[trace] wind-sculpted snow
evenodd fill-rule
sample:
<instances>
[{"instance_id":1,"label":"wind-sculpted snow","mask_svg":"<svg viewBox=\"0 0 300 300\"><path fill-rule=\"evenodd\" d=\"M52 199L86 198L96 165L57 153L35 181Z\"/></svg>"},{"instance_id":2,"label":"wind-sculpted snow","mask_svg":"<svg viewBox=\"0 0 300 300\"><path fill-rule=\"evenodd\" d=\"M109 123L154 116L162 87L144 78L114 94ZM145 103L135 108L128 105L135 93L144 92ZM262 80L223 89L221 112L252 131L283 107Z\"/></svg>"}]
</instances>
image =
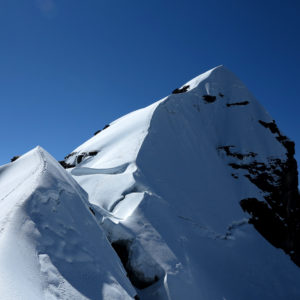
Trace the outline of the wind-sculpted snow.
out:
<instances>
[{"instance_id":1,"label":"wind-sculpted snow","mask_svg":"<svg viewBox=\"0 0 300 300\"><path fill-rule=\"evenodd\" d=\"M90 168L83 167L77 168L72 169L71 174L74 176L90 175L95 174L119 174L124 172L128 166L129 164L127 163L120 166L115 167L111 168L102 169Z\"/></svg>"},{"instance_id":2,"label":"wind-sculpted snow","mask_svg":"<svg viewBox=\"0 0 300 300\"><path fill-rule=\"evenodd\" d=\"M276 124L239 79L224 67L220 66L202 74L173 91L171 95L145 108L129 114L115 121L68 155L60 164L69 170L64 170L49 154L39 147L0 169L0 299L133 299L137 290L140 300L156 299L161 300L201 299L206 300L226 299L231 300L296 300L300 299L300 253L300 201L297 186L297 164L294 158L294 143L281 133Z\"/></svg>"},{"instance_id":3,"label":"wind-sculpted snow","mask_svg":"<svg viewBox=\"0 0 300 300\"><path fill-rule=\"evenodd\" d=\"M88 193L97 218L124 264L131 282L138 288L141 299L203 299L207 300L224 299L236 300L271 299L298 299L300 295L299 281L300 270L282 250L274 247L258 233L252 225L248 223L249 216L240 205L241 199L254 198L265 202L265 192L246 176L246 171L233 168L232 164L240 163L249 164L256 162L267 165L270 159L278 159L283 162L287 160L287 149L272 133L261 125L259 119L269 125L272 119L238 78L225 68L220 66L201 75L175 90L173 94L149 107L130 114L112 123L109 127L73 151L78 155L83 152L98 151L97 156L84 159L77 167L73 177ZM129 164L125 171L117 174L87 173L85 168L99 169L116 168L124 164Z\"/></svg>"},{"instance_id":4,"label":"wind-sculpted snow","mask_svg":"<svg viewBox=\"0 0 300 300\"><path fill-rule=\"evenodd\" d=\"M230 175L235 172L229 165L237 156L245 163L255 160L266 164L269 157L286 160L286 149L267 131L259 124L258 120L271 120L270 116L266 113L240 81L228 71L223 68L214 69L199 85L184 94L173 95L159 105L152 117L149 132L140 150L136 163L140 171L136 176L157 195L164 199L173 210L171 214L168 206L159 205L156 209L161 216L159 220L152 207L157 200L149 199L146 205L141 207L143 214L158 231L175 254L182 267L176 276L168 276L168 285L171 298L179 299L188 293L194 299L202 295L204 299L281 299L298 299L300 290L296 289L300 271L281 250L274 248L255 231L252 225L242 222L230 235L226 234L228 228L246 217L239 204L242 199L252 197L263 200L261 190L240 173L237 179ZM219 150L222 146L234 145L231 157ZM212 103L204 102L202 96L207 94L216 96L216 101ZM241 101L250 102L247 106L228 107L227 104Z\"/></svg>"},{"instance_id":5,"label":"wind-sculpted snow","mask_svg":"<svg viewBox=\"0 0 300 300\"><path fill-rule=\"evenodd\" d=\"M20 299L25 300L60 299L131 299L136 294L127 278L119 260L88 207L87 195L64 169L46 152L42 148L37 147L14 162L0 168L0 220L1 224L0 243L0 299Z\"/></svg>"}]
</instances>

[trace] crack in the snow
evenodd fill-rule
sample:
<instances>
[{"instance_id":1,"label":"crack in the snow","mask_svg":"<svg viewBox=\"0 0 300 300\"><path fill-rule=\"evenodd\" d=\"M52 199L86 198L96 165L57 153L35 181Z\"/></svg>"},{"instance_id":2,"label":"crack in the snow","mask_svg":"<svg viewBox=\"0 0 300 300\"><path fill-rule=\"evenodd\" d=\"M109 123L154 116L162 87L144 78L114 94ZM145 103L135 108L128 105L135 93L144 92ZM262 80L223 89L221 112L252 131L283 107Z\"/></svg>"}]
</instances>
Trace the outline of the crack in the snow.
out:
<instances>
[{"instance_id":1,"label":"crack in the snow","mask_svg":"<svg viewBox=\"0 0 300 300\"><path fill-rule=\"evenodd\" d=\"M203 231L207 232L207 237L214 239L230 240L234 240L233 232L237 229L246 224L248 224L248 219L244 218L244 219L238 221L234 221L228 226L227 227L225 234L222 234L217 232L206 226L200 224L189 218L184 216L178 215L177 217L183 220L188 222L194 226L201 229Z\"/></svg>"}]
</instances>

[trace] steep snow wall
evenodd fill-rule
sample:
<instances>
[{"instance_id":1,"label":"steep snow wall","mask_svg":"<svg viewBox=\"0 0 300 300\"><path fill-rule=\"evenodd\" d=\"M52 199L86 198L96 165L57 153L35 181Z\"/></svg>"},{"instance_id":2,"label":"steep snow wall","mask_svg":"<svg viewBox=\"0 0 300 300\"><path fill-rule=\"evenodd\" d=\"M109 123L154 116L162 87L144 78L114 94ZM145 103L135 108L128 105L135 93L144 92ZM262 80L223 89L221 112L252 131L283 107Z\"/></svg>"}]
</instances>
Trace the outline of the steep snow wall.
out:
<instances>
[{"instance_id":1,"label":"steep snow wall","mask_svg":"<svg viewBox=\"0 0 300 300\"><path fill-rule=\"evenodd\" d=\"M197 77L176 90L169 96L149 107L125 116L75 150L66 161L77 166L69 170L76 180L88 193L98 222L105 230L108 238L121 258L131 281L139 290L139 294L142 299L263 299L298 299L300 295L299 281L300 270L283 251L290 254L293 259L298 247L295 242L299 220L299 203L295 167L292 143L282 135L271 118L239 79L221 65ZM95 156L85 155L91 152L98 152ZM284 234L277 235L277 229ZM80 155L84 159L77 160Z\"/></svg>"},{"instance_id":2,"label":"steep snow wall","mask_svg":"<svg viewBox=\"0 0 300 300\"><path fill-rule=\"evenodd\" d=\"M233 164L248 166L255 163L261 168L270 166L279 172L270 172L268 180L275 185L279 183L283 174L281 168L288 158L288 150L271 132L261 125L259 121L272 122L271 118L237 77L223 67L218 67L198 77L184 85L186 92L172 95L159 105L153 115L148 134L137 157L138 172L135 179L151 189L153 196L144 199L139 208L142 212L145 219L157 230L174 254L182 268L175 274L173 270L167 279L169 294L172 299L181 299L186 295L192 295L193 300L201 295L205 299L273 299L298 299L299 291L296 287L300 273L298 269L282 251L271 246L248 222L248 215L243 212L240 203L242 199L254 198L269 206L264 197L270 195L258 185L254 184L247 175L255 175L253 170L244 168L236 169ZM276 228L271 228L271 235L277 235ZM288 189L293 190L295 186L290 185ZM275 159L280 162L272 165ZM280 198L282 206L285 199Z\"/></svg>"},{"instance_id":3,"label":"steep snow wall","mask_svg":"<svg viewBox=\"0 0 300 300\"><path fill-rule=\"evenodd\" d=\"M106 237L88 208L88 202L87 195L65 170L46 151L38 147L24 155L14 162L0 168L0 291L1 299L38 299L131 299L136 293L125 275L124 270L119 259L107 241Z\"/></svg>"}]
</instances>

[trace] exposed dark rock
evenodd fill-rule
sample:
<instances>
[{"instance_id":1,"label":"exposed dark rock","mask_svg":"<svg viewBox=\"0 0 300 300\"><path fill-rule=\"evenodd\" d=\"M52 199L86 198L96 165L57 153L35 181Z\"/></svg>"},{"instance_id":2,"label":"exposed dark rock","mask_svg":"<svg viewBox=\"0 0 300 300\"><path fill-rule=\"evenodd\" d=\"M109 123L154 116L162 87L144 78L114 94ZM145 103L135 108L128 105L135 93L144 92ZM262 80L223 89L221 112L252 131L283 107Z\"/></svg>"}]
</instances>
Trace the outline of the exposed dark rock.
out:
<instances>
[{"instance_id":1,"label":"exposed dark rock","mask_svg":"<svg viewBox=\"0 0 300 300\"><path fill-rule=\"evenodd\" d=\"M67 163L63 160L64 161L59 161L59 162L63 168L64 167L66 169L75 167L75 164L71 164Z\"/></svg>"},{"instance_id":2,"label":"exposed dark rock","mask_svg":"<svg viewBox=\"0 0 300 300\"><path fill-rule=\"evenodd\" d=\"M233 163L229 163L229 167L230 166L235 169L243 169L248 170L249 173L255 175L257 175L259 171L265 171L266 169L266 168L265 164L254 161L248 164L241 164Z\"/></svg>"},{"instance_id":3,"label":"exposed dark rock","mask_svg":"<svg viewBox=\"0 0 300 300\"><path fill-rule=\"evenodd\" d=\"M103 130L98 130L93 134L96 135L102 131Z\"/></svg>"},{"instance_id":4,"label":"exposed dark rock","mask_svg":"<svg viewBox=\"0 0 300 300\"><path fill-rule=\"evenodd\" d=\"M249 213L251 216L249 223L254 225L258 232L274 246L282 249L286 248L285 241L288 234L288 229L284 221L282 221L278 215L274 213L273 209L269 207L267 203L259 201L255 198L248 198L240 201L240 204L243 210Z\"/></svg>"},{"instance_id":5,"label":"exposed dark rock","mask_svg":"<svg viewBox=\"0 0 300 300\"><path fill-rule=\"evenodd\" d=\"M216 101L216 96L208 95L204 95L202 96L204 100L208 103L212 103Z\"/></svg>"},{"instance_id":6,"label":"exposed dark rock","mask_svg":"<svg viewBox=\"0 0 300 300\"><path fill-rule=\"evenodd\" d=\"M86 155L86 153L84 152L82 153L76 157L76 163L79 164L81 163L83 159Z\"/></svg>"},{"instance_id":7,"label":"exposed dark rock","mask_svg":"<svg viewBox=\"0 0 300 300\"><path fill-rule=\"evenodd\" d=\"M255 157L257 154L253 152L251 152L244 154L236 152L232 152L231 149L232 148L234 148L234 146L230 145L226 146L220 146L216 149L219 150L224 150L224 151L228 157L229 156L234 157L240 160L244 159L246 157Z\"/></svg>"},{"instance_id":8,"label":"exposed dark rock","mask_svg":"<svg viewBox=\"0 0 300 300\"><path fill-rule=\"evenodd\" d=\"M253 224L259 233L274 246L284 250L299 267L300 265L300 197L298 189L298 178L297 163L294 158L295 150L295 144L282 134L274 121L270 122L266 122L259 120L260 124L271 132L277 140L286 150L286 159L270 159L266 162L253 161L249 163L230 163L229 165L236 170L240 169L246 171L245 177L263 192L264 202L254 198L243 199L240 203L242 209L252 215L248 222ZM231 146L218 147L225 151L227 155L232 156ZM241 158L238 154L235 158L239 159Z\"/></svg>"},{"instance_id":9,"label":"exposed dark rock","mask_svg":"<svg viewBox=\"0 0 300 300\"><path fill-rule=\"evenodd\" d=\"M20 156L15 156L11 158L11 162L13 162L17 160Z\"/></svg>"},{"instance_id":10,"label":"exposed dark rock","mask_svg":"<svg viewBox=\"0 0 300 300\"><path fill-rule=\"evenodd\" d=\"M94 136L98 134L103 130L104 130L110 126L109 124L106 124L103 128L102 130L97 130L94 134Z\"/></svg>"},{"instance_id":11,"label":"exposed dark rock","mask_svg":"<svg viewBox=\"0 0 300 300\"><path fill-rule=\"evenodd\" d=\"M249 101L244 101L242 102L228 103L226 105L227 107L234 106L239 106L248 105L249 103Z\"/></svg>"},{"instance_id":12,"label":"exposed dark rock","mask_svg":"<svg viewBox=\"0 0 300 300\"><path fill-rule=\"evenodd\" d=\"M291 158L292 157L294 156L295 152L295 145L293 141L289 140L290 139L286 136L281 134L280 130L278 129L277 125L274 120L271 122L265 122L261 120L259 120L259 123L263 126L268 129L274 134L276 135L276 139L286 148L287 152L287 156Z\"/></svg>"},{"instance_id":13,"label":"exposed dark rock","mask_svg":"<svg viewBox=\"0 0 300 300\"><path fill-rule=\"evenodd\" d=\"M91 151L89 152L82 152L74 158L74 163L72 164L67 163L66 160L71 157L77 154L77 152L72 152L72 153L67 155L63 161L59 161L59 162L65 169L70 168L72 168L76 166L74 165L81 163L84 158L89 156L93 156L97 155L99 151Z\"/></svg>"},{"instance_id":14,"label":"exposed dark rock","mask_svg":"<svg viewBox=\"0 0 300 300\"><path fill-rule=\"evenodd\" d=\"M95 212L92 207L89 207L89 209L94 216L95 214Z\"/></svg>"},{"instance_id":15,"label":"exposed dark rock","mask_svg":"<svg viewBox=\"0 0 300 300\"><path fill-rule=\"evenodd\" d=\"M266 128L268 128L273 134L277 133L278 135L282 135L281 134L274 120L273 121L268 123L269 122L265 122L261 120L257 121L263 126Z\"/></svg>"},{"instance_id":16,"label":"exposed dark rock","mask_svg":"<svg viewBox=\"0 0 300 300\"><path fill-rule=\"evenodd\" d=\"M64 160L60 161L58 161L62 167L66 168L66 164Z\"/></svg>"},{"instance_id":17,"label":"exposed dark rock","mask_svg":"<svg viewBox=\"0 0 300 300\"><path fill-rule=\"evenodd\" d=\"M65 160L72 156L76 155L77 152L73 152L64 157Z\"/></svg>"},{"instance_id":18,"label":"exposed dark rock","mask_svg":"<svg viewBox=\"0 0 300 300\"><path fill-rule=\"evenodd\" d=\"M187 86L183 86L182 88L178 88L172 91L172 94L176 94L183 93L187 91L189 87L189 85L185 85Z\"/></svg>"},{"instance_id":19,"label":"exposed dark rock","mask_svg":"<svg viewBox=\"0 0 300 300\"><path fill-rule=\"evenodd\" d=\"M97 155L98 151L90 151L92 152L88 152L88 156L93 156Z\"/></svg>"},{"instance_id":20,"label":"exposed dark rock","mask_svg":"<svg viewBox=\"0 0 300 300\"><path fill-rule=\"evenodd\" d=\"M76 163L79 164L81 163L84 158L89 156L93 156L97 155L98 151L92 151L90 152L81 152L76 158Z\"/></svg>"},{"instance_id":21,"label":"exposed dark rock","mask_svg":"<svg viewBox=\"0 0 300 300\"><path fill-rule=\"evenodd\" d=\"M219 96L223 98L224 96L224 94L220 93L219 92Z\"/></svg>"},{"instance_id":22,"label":"exposed dark rock","mask_svg":"<svg viewBox=\"0 0 300 300\"><path fill-rule=\"evenodd\" d=\"M130 250L132 242L133 241L127 240L120 240L116 241L111 243L111 244L113 248L116 252L120 259L124 267L127 272L127 275L129 279L133 285L134 286L139 289L143 289L148 287L150 286L159 280L158 276L156 276L152 279L148 279L146 280L144 276L139 272L133 269L130 263L129 256L130 258Z\"/></svg>"},{"instance_id":23,"label":"exposed dark rock","mask_svg":"<svg viewBox=\"0 0 300 300\"><path fill-rule=\"evenodd\" d=\"M287 152L287 156L290 158L293 158L295 154L295 143L292 141L288 140L284 140L283 142L282 140L282 145L286 148Z\"/></svg>"},{"instance_id":24,"label":"exposed dark rock","mask_svg":"<svg viewBox=\"0 0 300 300\"><path fill-rule=\"evenodd\" d=\"M293 142L288 141L290 149L288 151L286 160L274 159L270 159L267 163L263 163L254 161L248 164L244 164L230 163L229 165L234 169L241 169L249 171L244 176L247 178L263 192L265 201L260 201L254 198L243 199L240 204L244 211L247 211L251 216L249 222L254 225L257 230L272 244L276 247L283 249L292 259L300 267L300 199L298 188L298 178L297 163L293 156L294 151Z\"/></svg>"},{"instance_id":25,"label":"exposed dark rock","mask_svg":"<svg viewBox=\"0 0 300 300\"><path fill-rule=\"evenodd\" d=\"M297 162L294 157L295 153L295 143L289 139L284 135L282 135L274 120L268 123L260 120L259 123L263 126L271 131L286 150L286 154L287 158L285 162L278 159L272 161L279 167L273 169L273 174L280 178L273 186L269 186L269 194L265 198L268 203L274 203L281 218L285 221L288 233L285 237L284 243L285 247L282 249L286 252L289 253L293 261L300 266L300 197L298 187L298 177Z\"/></svg>"}]
</instances>

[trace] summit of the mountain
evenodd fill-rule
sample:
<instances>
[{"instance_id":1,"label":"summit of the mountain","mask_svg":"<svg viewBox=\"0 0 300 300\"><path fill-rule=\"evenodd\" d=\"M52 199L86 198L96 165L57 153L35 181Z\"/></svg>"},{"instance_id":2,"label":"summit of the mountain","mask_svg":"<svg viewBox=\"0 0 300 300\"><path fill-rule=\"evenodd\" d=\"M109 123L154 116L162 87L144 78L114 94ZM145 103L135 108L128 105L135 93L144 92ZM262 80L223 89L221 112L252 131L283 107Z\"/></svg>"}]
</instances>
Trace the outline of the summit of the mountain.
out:
<instances>
[{"instance_id":1,"label":"summit of the mountain","mask_svg":"<svg viewBox=\"0 0 300 300\"><path fill-rule=\"evenodd\" d=\"M276 124L243 83L230 71L223 66L219 66L198 76L174 91L171 95L149 106L122 117L73 151L66 162L77 166L69 171L81 186L87 191L97 217L107 233L109 239L117 251L122 251L126 258L124 264L131 280L136 287L141 288L152 284L151 288L143 290L152 291L162 298L181 299L187 295L194 299L202 295L204 299L242 299L295 298L300 292L294 289L299 272L298 267L291 262L289 256L299 265L299 243L296 237L299 233L299 198L297 186L297 164L293 157L295 144L280 132ZM261 287L254 290L249 283ZM153 284L158 280L161 284Z\"/></svg>"},{"instance_id":2,"label":"summit of the mountain","mask_svg":"<svg viewBox=\"0 0 300 300\"><path fill-rule=\"evenodd\" d=\"M236 75L223 66L219 66L194 78L175 90L168 96L145 108L133 112L111 123L73 151L61 163L66 171L45 151L39 148L0 168L1 201L0 266L8 276L0 276L0 290L8 293L9 286L20 292L28 282L24 281L32 273L37 281L32 281L32 291L46 289L54 299L60 299L61 284L68 297L82 299L124 299L138 294L140 299L203 299L208 300L299 299L300 257L300 206L297 165L294 155L294 143L281 132L275 122ZM19 249L28 249L28 259L21 262L30 265L28 276L18 277L11 286L6 284L18 268L16 264L4 263L22 255ZM19 237L25 243L18 248L13 248ZM30 226L24 226L24 220L29 220ZM46 266L38 262L41 256Z\"/></svg>"}]
</instances>

